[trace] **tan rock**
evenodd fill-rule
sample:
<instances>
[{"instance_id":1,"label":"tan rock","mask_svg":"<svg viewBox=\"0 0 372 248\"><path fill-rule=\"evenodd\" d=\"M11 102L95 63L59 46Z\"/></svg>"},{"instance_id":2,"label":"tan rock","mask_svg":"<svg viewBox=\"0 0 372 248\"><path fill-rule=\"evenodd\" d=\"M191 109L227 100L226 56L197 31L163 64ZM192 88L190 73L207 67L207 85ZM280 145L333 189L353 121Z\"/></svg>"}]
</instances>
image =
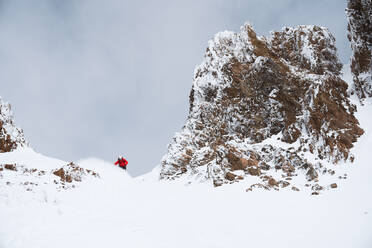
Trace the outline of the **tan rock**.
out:
<instances>
[{"instance_id":1,"label":"tan rock","mask_svg":"<svg viewBox=\"0 0 372 248\"><path fill-rule=\"evenodd\" d=\"M300 191L297 187L293 186L292 187L291 189L294 191Z\"/></svg>"},{"instance_id":2,"label":"tan rock","mask_svg":"<svg viewBox=\"0 0 372 248\"><path fill-rule=\"evenodd\" d=\"M248 166L249 162L247 159L240 157L242 155L239 155L235 154L239 152L235 151L229 151L229 153L227 153L226 157L230 165L231 170L245 170Z\"/></svg>"},{"instance_id":3,"label":"tan rock","mask_svg":"<svg viewBox=\"0 0 372 248\"><path fill-rule=\"evenodd\" d=\"M215 187L218 187L222 185L223 184L222 181L218 180L214 180L213 183Z\"/></svg>"},{"instance_id":4,"label":"tan rock","mask_svg":"<svg viewBox=\"0 0 372 248\"><path fill-rule=\"evenodd\" d=\"M284 188L290 185L290 183L286 181L280 181L279 184L282 188Z\"/></svg>"},{"instance_id":5,"label":"tan rock","mask_svg":"<svg viewBox=\"0 0 372 248\"><path fill-rule=\"evenodd\" d=\"M268 180L268 184L271 186L278 186L278 182L273 178L271 178Z\"/></svg>"},{"instance_id":6,"label":"tan rock","mask_svg":"<svg viewBox=\"0 0 372 248\"><path fill-rule=\"evenodd\" d=\"M260 168L249 167L248 169L248 173L253 176L259 176L261 173Z\"/></svg>"},{"instance_id":7,"label":"tan rock","mask_svg":"<svg viewBox=\"0 0 372 248\"><path fill-rule=\"evenodd\" d=\"M288 162L287 162L282 166L282 170L287 173L291 173L295 171L295 167Z\"/></svg>"},{"instance_id":8,"label":"tan rock","mask_svg":"<svg viewBox=\"0 0 372 248\"><path fill-rule=\"evenodd\" d=\"M230 172L227 172L225 176L226 179L230 181L234 181L236 177L236 175Z\"/></svg>"},{"instance_id":9,"label":"tan rock","mask_svg":"<svg viewBox=\"0 0 372 248\"><path fill-rule=\"evenodd\" d=\"M5 163L4 168L10 170L17 171L16 165L14 164L6 164Z\"/></svg>"},{"instance_id":10,"label":"tan rock","mask_svg":"<svg viewBox=\"0 0 372 248\"><path fill-rule=\"evenodd\" d=\"M259 167L260 167L261 170L269 170L270 168L270 166L264 162L262 162Z\"/></svg>"}]
</instances>

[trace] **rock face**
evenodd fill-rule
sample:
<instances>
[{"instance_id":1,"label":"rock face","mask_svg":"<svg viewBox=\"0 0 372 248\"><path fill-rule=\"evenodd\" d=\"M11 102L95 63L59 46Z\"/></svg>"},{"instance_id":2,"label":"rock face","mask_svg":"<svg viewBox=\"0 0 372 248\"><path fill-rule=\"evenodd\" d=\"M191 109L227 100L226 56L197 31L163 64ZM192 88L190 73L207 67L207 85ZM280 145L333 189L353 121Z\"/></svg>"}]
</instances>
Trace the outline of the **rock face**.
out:
<instances>
[{"instance_id":1,"label":"rock face","mask_svg":"<svg viewBox=\"0 0 372 248\"><path fill-rule=\"evenodd\" d=\"M14 123L10 104L4 102L0 97L0 153L5 152L9 152L19 147L27 146L22 129L18 128Z\"/></svg>"},{"instance_id":2,"label":"rock face","mask_svg":"<svg viewBox=\"0 0 372 248\"><path fill-rule=\"evenodd\" d=\"M160 179L192 178L201 181L211 181L217 186L227 183L233 183L248 177L258 178L261 182L259 188L275 188L290 184L270 175L275 172L285 179L302 173L304 177L313 182L317 180L319 174L331 172L325 165L353 159L349 151L363 131L354 115L356 108L350 103L347 93L347 84L339 77L342 66L337 56L334 38L326 28L315 26L301 26L294 28L284 28L280 31L273 32L269 38L258 37L250 25L246 23L238 33L225 31L217 34L209 43L203 62L195 70L192 88L190 95L190 108L187 121L181 132L176 134L161 162Z\"/></svg>"},{"instance_id":3,"label":"rock face","mask_svg":"<svg viewBox=\"0 0 372 248\"><path fill-rule=\"evenodd\" d=\"M351 59L351 70L353 74L354 84L353 90L361 100L367 97L372 97L372 0L349 0L346 11L348 19L348 39L350 40L353 53Z\"/></svg>"}]
</instances>

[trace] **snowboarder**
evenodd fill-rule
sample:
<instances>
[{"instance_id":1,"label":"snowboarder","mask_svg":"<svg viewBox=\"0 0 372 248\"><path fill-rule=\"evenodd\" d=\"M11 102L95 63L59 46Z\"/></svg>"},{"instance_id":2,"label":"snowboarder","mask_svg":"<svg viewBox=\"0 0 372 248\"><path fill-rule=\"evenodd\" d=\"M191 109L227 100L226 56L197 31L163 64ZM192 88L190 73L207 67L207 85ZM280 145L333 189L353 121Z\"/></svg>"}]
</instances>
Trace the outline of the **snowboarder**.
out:
<instances>
[{"instance_id":1,"label":"snowboarder","mask_svg":"<svg viewBox=\"0 0 372 248\"><path fill-rule=\"evenodd\" d=\"M119 167L125 170L126 170L126 165L127 167L128 161L126 159L121 156L120 155L118 159L115 163L115 165L119 165Z\"/></svg>"}]
</instances>

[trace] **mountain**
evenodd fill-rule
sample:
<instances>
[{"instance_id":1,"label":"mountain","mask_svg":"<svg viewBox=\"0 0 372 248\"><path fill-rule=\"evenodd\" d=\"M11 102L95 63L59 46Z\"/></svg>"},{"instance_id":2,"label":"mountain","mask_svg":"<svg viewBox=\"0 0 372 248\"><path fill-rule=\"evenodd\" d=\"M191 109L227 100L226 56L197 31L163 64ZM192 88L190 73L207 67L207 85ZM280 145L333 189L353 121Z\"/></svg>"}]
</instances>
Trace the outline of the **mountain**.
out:
<instances>
[{"instance_id":1,"label":"mountain","mask_svg":"<svg viewBox=\"0 0 372 248\"><path fill-rule=\"evenodd\" d=\"M13 114L11 110L11 105L8 103L3 101L0 96L0 153L12 151L20 147L26 147L27 145L23 132L23 130L19 128L15 125L14 120Z\"/></svg>"},{"instance_id":2,"label":"mountain","mask_svg":"<svg viewBox=\"0 0 372 248\"><path fill-rule=\"evenodd\" d=\"M174 138L161 162L160 179L168 180L182 177L200 181L212 181L215 186L237 182L247 179L253 183L248 190L255 188L277 189L289 186L294 190L298 190L298 185L292 183L294 177L301 176L305 178L300 183L308 181L307 186L316 194L323 189L337 186L321 185L321 175L336 175L334 164L344 161L354 161L354 156L349 152L353 145L363 133L355 116L356 106L351 103L347 93L348 85L340 77L342 65L338 59L334 37L326 28L317 26L300 26L293 28L287 27L273 33L268 37L258 37L250 24L245 24L238 33L225 31L217 34L209 43L202 64L196 68L190 96L190 108L186 124Z\"/></svg>"},{"instance_id":3,"label":"mountain","mask_svg":"<svg viewBox=\"0 0 372 248\"><path fill-rule=\"evenodd\" d=\"M368 0L349 0L346 11L348 20L348 38L350 41L352 50L351 65L351 70L353 74L354 83L352 92L356 94L361 100L367 97L372 97L372 1Z\"/></svg>"},{"instance_id":4,"label":"mountain","mask_svg":"<svg viewBox=\"0 0 372 248\"><path fill-rule=\"evenodd\" d=\"M10 106L0 99L0 247L13 248L111 247L170 247L229 247L326 248L372 247L372 179L371 153L372 141L372 98L368 97L368 71L359 69L370 57L359 59L357 49L363 49L364 41L354 44L352 71L355 82L347 75L342 75L334 38L326 28L315 26L300 26L271 33L269 37L258 37L250 24L245 24L238 33L223 31L210 40L203 63L196 68L190 96L190 107L186 125L174 138L160 164L147 174L134 178L112 163L93 158L67 162L35 152L25 140L22 130L15 126ZM350 32L357 37L365 37L357 27L355 19L368 17L364 12L370 1L349 1L348 9ZM359 21L362 26L367 22Z\"/></svg>"}]
</instances>

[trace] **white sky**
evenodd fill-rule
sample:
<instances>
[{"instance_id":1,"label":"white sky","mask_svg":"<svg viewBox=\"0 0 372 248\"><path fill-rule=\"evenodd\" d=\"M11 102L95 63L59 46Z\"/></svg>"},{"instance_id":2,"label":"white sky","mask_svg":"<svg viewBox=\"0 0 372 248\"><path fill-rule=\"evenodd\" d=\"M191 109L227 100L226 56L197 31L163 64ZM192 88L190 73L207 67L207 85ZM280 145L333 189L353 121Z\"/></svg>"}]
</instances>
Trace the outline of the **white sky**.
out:
<instances>
[{"instance_id":1,"label":"white sky","mask_svg":"<svg viewBox=\"0 0 372 248\"><path fill-rule=\"evenodd\" d=\"M146 1L100 0L57 0L13 1L0 0L0 96L12 103L17 124L22 127L31 146L39 152L68 161L74 161L87 157L97 157L113 162L118 155L124 155L129 161L128 170L134 176L147 172L157 165L166 151L166 147L175 132L180 130L188 113L188 98L195 66L201 62L208 41L217 31L230 30L237 31L245 21L250 21L259 35L267 35L270 30L277 30L284 26L291 26L303 24L315 24L328 27L336 38L340 57L344 63L348 63L350 51L346 35L345 1L336 0L278 0L274 1L264 0Z\"/></svg>"}]
</instances>

